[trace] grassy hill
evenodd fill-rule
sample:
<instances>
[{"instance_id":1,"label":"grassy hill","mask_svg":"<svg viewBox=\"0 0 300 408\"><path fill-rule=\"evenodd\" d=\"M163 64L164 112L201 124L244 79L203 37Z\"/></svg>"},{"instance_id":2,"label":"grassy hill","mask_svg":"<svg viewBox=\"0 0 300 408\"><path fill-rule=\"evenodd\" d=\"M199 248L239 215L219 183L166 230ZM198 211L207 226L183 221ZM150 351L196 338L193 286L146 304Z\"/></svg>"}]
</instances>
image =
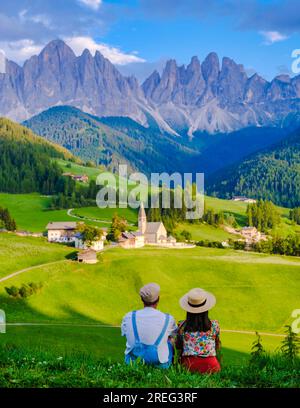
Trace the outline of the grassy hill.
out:
<instances>
[{"instance_id":1,"label":"grassy hill","mask_svg":"<svg viewBox=\"0 0 300 408\"><path fill-rule=\"evenodd\" d=\"M178 298L192 287L200 286L215 293L218 301L210 316L219 319L223 330L222 337L225 358L229 362L239 362L242 354L246 359L254 337L246 331L258 330L262 332L281 333L285 324L291 322L291 312L298 307L298 297L300 281L300 259L224 250L198 248L181 250L161 249L148 247L137 250L108 249L100 257L100 262L95 265L84 265L65 259L66 252L73 249L28 238L18 238L11 234L1 234L0 264L5 265L9 257L9 265L6 273L3 269L2 276L39 263L36 253L47 254L45 262L58 260L58 263L43 266L27 271L0 284L0 300L1 308L6 311L8 323L28 323L28 326L8 326L7 334L0 337L0 344L10 343L35 348L52 350L63 353L75 351L80 351L100 357L110 357L115 360L122 360L124 342L117 327L126 311L140 307L138 291L143 284L150 281L159 281L162 291L160 308L174 315L178 321L185 316L178 304ZM5 291L4 287L32 282L43 282L44 286L41 292L25 300L16 300L9 298ZM274 350L281 341L280 337L264 336L264 344L270 350ZM226 330L243 330L247 333L226 332ZM12 251L19 255L13 256Z\"/></svg>"},{"instance_id":2,"label":"grassy hill","mask_svg":"<svg viewBox=\"0 0 300 408\"><path fill-rule=\"evenodd\" d=\"M7 119L0 118L0 191L14 193L27 193L39 191L45 194L54 193L65 191L67 186L71 185L72 180L70 181L62 177L60 168L50 159L57 158L75 160L71 153L61 147L48 142L42 138L35 135L26 128Z\"/></svg>"},{"instance_id":3,"label":"grassy hill","mask_svg":"<svg viewBox=\"0 0 300 408\"><path fill-rule=\"evenodd\" d=\"M19 270L50 262L64 260L66 256L70 253L70 249L64 246L58 245L49 245L46 243L44 238L37 238L29 237L25 238L17 236L14 234L0 234L0 279Z\"/></svg>"},{"instance_id":4,"label":"grassy hill","mask_svg":"<svg viewBox=\"0 0 300 408\"><path fill-rule=\"evenodd\" d=\"M51 196L42 196L38 193L26 194L14 194L0 193L0 207L8 208L12 216L16 221L18 229L34 232L43 232L47 224L52 221L81 221L82 219L75 218L69 215L67 209L57 210L50 210ZM83 207L85 208L74 209L72 212L73 215L83 216L90 219L83 219L88 224L103 227L108 227L114 213L117 213L127 219L130 224L137 222L136 210L126 209L110 209L100 209L97 207ZM102 224L101 220L105 220Z\"/></svg>"},{"instance_id":5,"label":"grassy hill","mask_svg":"<svg viewBox=\"0 0 300 408\"><path fill-rule=\"evenodd\" d=\"M67 209L57 210L50 210L51 196L42 196L38 193L26 194L16 194L0 193L0 207L8 208L12 216L16 221L19 230L25 230L35 232L43 232L48 222L53 221L76 221L76 218L70 216ZM80 217L78 221L83 220L88 224L103 227L109 227L113 214L117 213L128 221L129 224L137 225L137 210L128 208L126 209L115 208L100 209L96 207L91 207L75 208L70 214ZM200 224L179 223L176 228L176 232L180 232L185 229L190 232L193 240L223 241L233 236L222 229L223 228L200 223ZM243 226L247 224L246 212L247 204L240 202L215 198L206 196L205 200L207 208L212 208L215 212L222 211L227 212L234 215L239 225ZM300 233L300 226L292 223L288 218L289 211L287 208L277 207L281 215L281 223L272 230L272 234L277 234L282 236L286 236L290 234ZM72 163L71 171L75 174L81 174L85 171L91 177L95 177L100 170L95 168L87 167ZM59 160L61 166L66 165L67 161Z\"/></svg>"},{"instance_id":6,"label":"grassy hill","mask_svg":"<svg viewBox=\"0 0 300 408\"><path fill-rule=\"evenodd\" d=\"M29 129L14 122L6 118L0 118L0 133L1 141L16 142L16 141L23 144L32 145L38 146L39 153L46 153L50 156L58 158L70 159L74 160L74 156L66 149L60 145L53 143L39 136L34 133Z\"/></svg>"},{"instance_id":7,"label":"grassy hill","mask_svg":"<svg viewBox=\"0 0 300 408\"><path fill-rule=\"evenodd\" d=\"M233 388L242 387L271 388L275 387L282 388L299 388L300 367L299 360L293 363L287 358L283 356L266 356L262 358L255 364L246 363L241 366L225 366L220 373L213 375L201 375L189 373L177 366L164 370L139 365L134 367L112 362L106 359L101 359L78 353L60 357L57 352L34 351L25 347L18 348L10 347L0 347L0 356L1 362L0 381L1 387L18 388L47 388L51 387L80 388L110 388L114 387L135 388L186 388Z\"/></svg>"},{"instance_id":8,"label":"grassy hill","mask_svg":"<svg viewBox=\"0 0 300 408\"><path fill-rule=\"evenodd\" d=\"M272 147L250 156L241 162L208 178L206 188L209 194L213 194L222 197L230 197L233 195L245 195L250 197L259 198L270 200L279 205L294 207L300 205L300 130L298 130L288 138Z\"/></svg>"}]
</instances>

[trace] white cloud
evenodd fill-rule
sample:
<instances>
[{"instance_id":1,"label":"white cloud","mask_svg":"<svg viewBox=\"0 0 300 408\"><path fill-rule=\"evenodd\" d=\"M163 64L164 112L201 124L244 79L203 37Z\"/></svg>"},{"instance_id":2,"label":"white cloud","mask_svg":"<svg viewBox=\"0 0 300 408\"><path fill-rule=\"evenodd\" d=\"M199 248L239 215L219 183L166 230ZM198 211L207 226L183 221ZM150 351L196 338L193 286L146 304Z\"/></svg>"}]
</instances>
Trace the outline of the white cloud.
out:
<instances>
[{"instance_id":1,"label":"white cloud","mask_svg":"<svg viewBox=\"0 0 300 408\"><path fill-rule=\"evenodd\" d=\"M77 0L82 4L83 4L88 7L94 10L98 10L102 2L102 0Z\"/></svg>"},{"instance_id":2,"label":"white cloud","mask_svg":"<svg viewBox=\"0 0 300 408\"><path fill-rule=\"evenodd\" d=\"M81 55L84 49L89 49L93 56L97 50L114 64L119 65L126 65L132 63L138 63L145 62L145 60L137 56L136 52L128 53L123 52L119 48L110 46L110 45L95 42L91 37L81 36L83 37L67 37L63 40L72 48L76 55ZM0 40L0 48L4 51L6 58L18 63L22 63L33 55L38 55L46 44L34 42L32 39L24 39L10 42Z\"/></svg>"},{"instance_id":3,"label":"white cloud","mask_svg":"<svg viewBox=\"0 0 300 408\"><path fill-rule=\"evenodd\" d=\"M0 42L0 48L5 52L6 58L16 62L21 63L32 56L38 54L41 50L43 48L43 44L37 44L32 40L28 39L25 39L12 42Z\"/></svg>"},{"instance_id":4,"label":"white cloud","mask_svg":"<svg viewBox=\"0 0 300 408\"><path fill-rule=\"evenodd\" d=\"M80 55L84 49L89 49L93 55L98 50L102 55L108 59L114 64L119 65L123 65L140 62L145 62L144 58L141 58L136 55L136 51L131 53L126 53L122 51L118 48L102 43L97 43L93 38L85 36L80 36L76 37L70 37L64 38L64 41L72 48L76 55Z\"/></svg>"},{"instance_id":5,"label":"white cloud","mask_svg":"<svg viewBox=\"0 0 300 408\"><path fill-rule=\"evenodd\" d=\"M28 14L28 10L26 9L22 9L18 14L19 18L21 22L27 22L25 21L33 22L37 24L41 24L48 28L52 28L51 20L48 15L42 14L32 15Z\"/></svg>"},{"instance_id":6,"label":"white cloud","mask_svg":"<svg viewBox=\"0 0 300 408\"><path fill-rule=\"evenodd\" d=\"M260 31L260 33L264 38L265 39L264 44L266 45L270 45L277 42L283 41L289 38L285 35L277 31Z\"/></svg>"}]
</instances>

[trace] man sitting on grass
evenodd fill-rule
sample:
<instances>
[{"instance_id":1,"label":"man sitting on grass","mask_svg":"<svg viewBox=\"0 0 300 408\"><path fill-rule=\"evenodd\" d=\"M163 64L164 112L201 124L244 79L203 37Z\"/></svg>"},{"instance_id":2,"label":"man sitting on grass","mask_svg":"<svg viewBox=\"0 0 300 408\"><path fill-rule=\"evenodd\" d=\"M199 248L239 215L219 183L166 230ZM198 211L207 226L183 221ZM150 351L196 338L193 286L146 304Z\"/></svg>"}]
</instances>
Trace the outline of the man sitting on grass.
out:
<instances>
[{"instance_id":1,"label":"man sitting on grass","mask_svg":"<svg viewBox=\"0 0 300 408\"><path fill-rule=\"evenodd\" d=\"M160 288L156 283L149 283L140 289L139 294L144 305L143 309L127 313L123 319L121 328L122 336L126 336L127 341L125 353L125 361L128 365L133 361L140 360L147 364L157 366L163 368L168 368L172 363L173 353L173 349L170 337L176 333L177 327L174 318L168 314L160 312L157 308L159 302Z\"/></svg>"}]
</instances>

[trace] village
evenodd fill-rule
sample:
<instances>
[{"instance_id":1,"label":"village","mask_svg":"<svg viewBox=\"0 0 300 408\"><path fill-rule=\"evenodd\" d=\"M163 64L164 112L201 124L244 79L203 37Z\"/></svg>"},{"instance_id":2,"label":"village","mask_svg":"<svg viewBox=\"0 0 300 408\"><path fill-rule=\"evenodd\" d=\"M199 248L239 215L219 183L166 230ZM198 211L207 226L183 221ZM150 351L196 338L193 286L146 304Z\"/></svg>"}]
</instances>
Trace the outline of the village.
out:
<instances>
[{"instance_id":1,"label":"village","mask_svg":"<svg viewBox=\"0 0 300 408\"><path fill-rule=\"evenodd\" d=\"M97 263L97 253L103 251L107 242L107 237L108 233L107 228L101 228L97 237L87 240L84 235L84 224L82 221L78 222L71 222L49 222L46 228L48 241L53 242L70 245L74 245L75 248L79 250L77 256L77 261L83 263ZM176 238L168 234L163 221L153 222L148 222L143 203L141 204L138 215L138 229L135 231L122 231L119 236L116 242L109 246L118 246L125 249L141 248L147 245L170 248L192 248L196 244L192 242L177 242ZM262 240L267 241L267 235L262 233L252 226L246 226L240 229L224 226L223 229L229 233L237 236L237 241L245 242L245 249L249 249L251 245ZM222 246L227 249L230 246L228 241L223 241Z\"/></svg>"},{"instance_id":2,"label":"village","mask_svg":"<svg viewBox=\"0 0 300 408\"><path fill-rule=\"evenodd\" d=\"M101 228L98 236L92 239L86 239L84 232L84 222L71 222L49 222L46 228L48 242L58 243L72 245L79 250L77 257L78 262L92 264L97 262L97 253L103 251L107 235L107 229ZM138 216L138 231L122 231L116 244L125 249L140 248L148 245L171 248L191 248L196 245L176 241L174 237L168 235L163 222L148 222L143 204L141 204Z\"/></svg>"}]
</instances>

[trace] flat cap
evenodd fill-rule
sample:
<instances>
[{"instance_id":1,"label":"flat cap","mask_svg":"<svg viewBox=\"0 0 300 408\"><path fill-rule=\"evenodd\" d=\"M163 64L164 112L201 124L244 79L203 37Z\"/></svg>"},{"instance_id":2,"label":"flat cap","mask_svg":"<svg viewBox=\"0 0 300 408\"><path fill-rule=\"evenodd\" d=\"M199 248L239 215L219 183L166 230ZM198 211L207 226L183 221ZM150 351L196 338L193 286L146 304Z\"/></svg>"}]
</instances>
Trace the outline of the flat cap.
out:
<instances>
[{"instance_id":1,"label":"flat cap","mask_svg":"<svg viewBox=\"0 0 300 408\"><path fill-rule=\"evenodd\" d=\"M154 283L151 283L147 284L141 288L139 293L143 301L144 301L147 303L153 303L157 300L158 300L160 293L160 287L158 284Z\"/></svg>"}]
</instances>

